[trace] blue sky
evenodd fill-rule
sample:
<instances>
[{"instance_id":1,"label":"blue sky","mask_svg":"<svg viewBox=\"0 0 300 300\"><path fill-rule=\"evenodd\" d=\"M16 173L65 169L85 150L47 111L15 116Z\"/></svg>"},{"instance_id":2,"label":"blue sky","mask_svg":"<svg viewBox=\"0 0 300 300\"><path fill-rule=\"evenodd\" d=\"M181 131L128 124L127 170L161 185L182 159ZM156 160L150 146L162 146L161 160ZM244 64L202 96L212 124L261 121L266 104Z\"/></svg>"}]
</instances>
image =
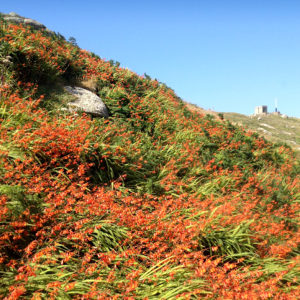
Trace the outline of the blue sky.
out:
<instances>
[{"instance_id":1,"label":"blue sky","mask_svg":"<svg viewBox=\"0 0 300 300\"><path fill-rule=\"evenodd\" d=\"M274 110L274 99L278 98L278 107L281 112L293 116L300 117L300 1L286 0L235 0L224 0L144 1L122 0L98 1L88 0L84 1L70 0L35 1L31 0L11 0L0 3L0 11L6 13L13 11L19 14L36 20L44 24L50 29L59 32L67 38L71 36L75 37L80 47L91 51L103 58L119 61L121 65L141 74L146 73L171 87L183 99L204 108L219 111L231 111L247 114L252 114L256 105L268 105L269 112Z\"/></svg>"}]
</instances>

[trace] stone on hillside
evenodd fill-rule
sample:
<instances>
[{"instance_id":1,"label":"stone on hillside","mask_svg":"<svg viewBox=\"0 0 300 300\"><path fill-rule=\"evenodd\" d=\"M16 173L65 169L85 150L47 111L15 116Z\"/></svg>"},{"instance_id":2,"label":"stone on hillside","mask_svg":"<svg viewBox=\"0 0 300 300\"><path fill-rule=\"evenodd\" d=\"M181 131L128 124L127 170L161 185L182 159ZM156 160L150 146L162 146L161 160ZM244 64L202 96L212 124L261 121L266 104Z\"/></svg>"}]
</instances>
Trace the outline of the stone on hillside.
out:
<instances>
[{"instance_id":1,"label":"stone on hillside","mask_svg":"<svg viewBox=\"0 0 300 300\"><path fill-rule=\"evenodd\" d=\"M77 87L65 86L65 90L74 95L77 99L73 101L68 103L68 110L71 111L81 111L96 117L103 117L107 118L109 116L109 112L106 106L103 102L102 99L95 94L90 91L80 87Z\"/></svg>"},{"instance_id":2,"label":"stone on hillside","mask_svg":"<svg viewBox=\"0 0 300 300\"><path fill-rule=\"evenodd\" d=\"M23 23L23 19L17 16L4 15L4 17L3 15L4 20L17 23Z\"/></svg>"},{"instance_id":3,"label":"stone on hillside","mask_svg":"<svg viewBox=\"0 0 300 300\"><path fill-rule=\"evenodd\" d=\"M25 18L13 12L12 12L8 14L3 14L3 19L9 22L11 22L19 24L29 25L35 29L44 29L50 32L44 25L34 20L29 18Z\"/></svg>"},{"instance_id":4,"label":"stone on hillside","mask_svg":"<svg viewBox=\"0 0 300 300\"><path fill-rule=\"evenodd\" d=\"M10 12L8 15L12 17L20 17L20 15L18 15L18 14L14 12Z\"/></svg>"},{"instance_id":5,"label":"stone on hillside","mask_svg":"<svg viewBox=\"0 0 300 300\"><path fill-rule=\"evenodd\" d=\"M47 29L45 28L47 27L42 24L32 19L27 18L26 17L23 21L25 25L30 25L35 28L38 29Z\"/></svg>"}]
</instances>

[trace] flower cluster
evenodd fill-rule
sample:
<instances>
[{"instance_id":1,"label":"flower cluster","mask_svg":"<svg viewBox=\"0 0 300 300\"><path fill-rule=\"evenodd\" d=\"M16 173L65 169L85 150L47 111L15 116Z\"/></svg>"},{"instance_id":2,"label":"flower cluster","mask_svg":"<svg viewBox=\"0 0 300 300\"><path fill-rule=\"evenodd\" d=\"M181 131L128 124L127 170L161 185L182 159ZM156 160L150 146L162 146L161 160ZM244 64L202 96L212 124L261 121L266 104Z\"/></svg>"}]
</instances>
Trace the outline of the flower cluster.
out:
<instances>
[{"instance_id":1,"label":"flower cluster","mask_svg":"<svg viewBox=\"0 0 300 300\"><path fill-rule=\"evenodd\" d=\"M10 55L13 64L5 75L0 91L0 254L1 269L0 296L6 299L173 299L177 297L184 299L295 299L299 296L299 236L297 214L299 210L299 165L290 149L283 146L275 146L254 133L247 132L242 128L189 111L181 100L166 85L121 68L54 36L17 25L1 23L0 40L0 57ZM50 75L52 80L90 80L111 111L109 120L93 119L84 114L76 116L51 109L45 103L57 102L57 94L41 95L42 87L48 84Z\"/></svg>"}]
</instances>

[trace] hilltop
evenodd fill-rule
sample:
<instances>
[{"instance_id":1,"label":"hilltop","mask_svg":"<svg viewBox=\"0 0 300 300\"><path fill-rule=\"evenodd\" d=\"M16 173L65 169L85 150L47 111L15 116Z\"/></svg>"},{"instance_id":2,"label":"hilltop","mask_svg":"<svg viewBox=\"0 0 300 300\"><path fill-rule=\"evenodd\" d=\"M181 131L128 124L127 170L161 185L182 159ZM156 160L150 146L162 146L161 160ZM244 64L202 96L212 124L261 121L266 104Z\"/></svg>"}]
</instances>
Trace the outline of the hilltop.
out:
<instances>
[{"instance_id":1,"label":"hilltop","mask_svg":"<svg viewBox=\"0 0 300 300\"><path fill-rule=\"evenodd\" d=\"M248 116L236 113L224 113L224 118L236 124L246 126L250 130L256 131L262 136L271 141L281 143L285 143L292 147L295 151L300 151L300 119L293 117L286 117L284 118L280 116L270 114L266 115Z\"/></svg>"},{"instance_id":2,"label":"hilltop","mask_svg":"<svg viewBox=\"0 0 300 300\"><path fill-rule=\"evenodd\" d=\"M1 19L0 24L0 204L0 297L6 299L260 299L297 299L299 295L299 164L291 147L271 143L257 133L248 131L228 121L192 110L165 84L122 68L114 61L106 61L95 54L81 49L74 43L67 42L62 35L29 25ZM103 117L88 110L69 108L75 97L70 91L83 88L100 98L106 108Z\"/></svg>"},{"instance_id":3,"label":"hilltop","mask_svg":"<svg viewBox=\"0 0 300 300\"><path fill-rule=\"evenodd\" d=\"M204 115L210 115L219 120L223 119L229 121L233 124L244 127L247 131L248 130L256 132L261 136L272 142L277 143L286 144L293 148L295 151L300 152L300 119L293 117L289 117L285 115L267 114L253 115L249 116L238 113L232 112L217 112L210 110L206 110L201 108L194 104L186 103L187 107L192 111L196 111Z\"/></svg>"}]
</instances>

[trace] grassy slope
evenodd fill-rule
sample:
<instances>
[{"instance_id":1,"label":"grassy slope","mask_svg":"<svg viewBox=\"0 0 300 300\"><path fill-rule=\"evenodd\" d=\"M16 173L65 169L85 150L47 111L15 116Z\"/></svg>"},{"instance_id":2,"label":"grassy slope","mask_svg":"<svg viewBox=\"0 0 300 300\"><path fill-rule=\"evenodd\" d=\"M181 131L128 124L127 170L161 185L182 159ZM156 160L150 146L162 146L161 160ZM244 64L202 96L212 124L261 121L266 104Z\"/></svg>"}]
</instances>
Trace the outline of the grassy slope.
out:
<instances>
[{"instance_id":1,"label":"grassy slope","mask_svg":"<svg viewBox=\"0 0 300 300\"><path fill-rule=\"evenodd\" d=\"M245 126L251 130L255 131L269 140L276 142L286 143L292 147L296 150L300 151L300 119L296 118L282 118L281 116L269 115L265 115L253 117L249 117L241 114L233 113L224 113L224 117L230 121L235 123L241 125Z\"/></svg>"},{"instance_id":2,"label":"grassy slope","mask_svg":"<svg viewBox=\"0 0 300 300\"><path fill-rule=\"evenodd\" d=\"M0 247L1 271L0 295L9 299L89 298L142 299L206 298L294 299L298 297L299 273L299 239L297 214L299 210L299 166L291 150L283 146L276 146L253 133L248 133L228 122L222 122L189 110L173 91L157 81L141 77L75 47L56 35L51 36L18 26L1 23L0 40L1 77L0 112L0 198L1 208ZM109 120L92 119L84 114L77 116L61 111L70 96L62 89L62 84L93 82L92 86L103 99L111 111Z\"/></svg>"},{"instance_id":3,"label":"grassy slope","mask_svg":"<svg viewBox=\"0 0 300 300\"><path fill-rule=\"evenodd\" d=\"M249 116L237 113L218 113L214 111L205 110L193 104L185 103L190 110L198 112L205 115L211 115L220 120L220 114L224 116L225 120L227 120L237 125L242 126L249 130L256 132L260 135L269 140L275 143L279 143L286 144L290 146L296 151L300 154L300 119L293 117L283 118L283 117L270 114L266 115L253 116Z\"/></svg>"}]
</instances>

